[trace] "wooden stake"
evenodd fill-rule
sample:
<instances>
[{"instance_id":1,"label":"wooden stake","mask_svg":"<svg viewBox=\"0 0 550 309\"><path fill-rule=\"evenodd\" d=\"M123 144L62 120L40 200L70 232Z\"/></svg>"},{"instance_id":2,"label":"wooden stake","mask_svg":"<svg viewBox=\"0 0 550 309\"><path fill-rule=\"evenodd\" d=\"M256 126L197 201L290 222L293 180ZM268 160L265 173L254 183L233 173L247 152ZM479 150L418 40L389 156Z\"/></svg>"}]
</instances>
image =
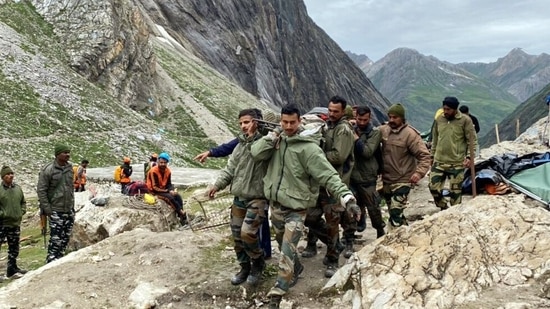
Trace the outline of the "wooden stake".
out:
<instances>
[{"instance_id":1,"label":"wooden stake","mask_svg":"<svg viewBox=\"0 0 550 309\"><path fill-rule=\"evenodd\" d=\"M476 176L475 171L475 155L476 157L475 148L475 143L473 139L470 139L469 142L470 163L470 174L472 186L472 196L474 199L477 195L476 181L475 176ZM498 135L497 133L497 137L498 139Z\"/></svg>"},{"instance_id":2,"label":"wooden stake","mask_svg":"<svg viewBox=\"0 0 550 309\"><path fill-rule=\"evenodd\" d=\"M500 142L499 133L498 124L495 123L495 129L497 144L501 143Z\"/></svg>"},{"instance_id":3,"label":"wooden stake","mask_svg":"<svg viewBox=\"0 0 550 309\"><path fill-rule=\"evenodd\" d=\"M520 121L518 117L516 120L516 138L518 138L520 134Z\"/></svg>"}]
</instances>

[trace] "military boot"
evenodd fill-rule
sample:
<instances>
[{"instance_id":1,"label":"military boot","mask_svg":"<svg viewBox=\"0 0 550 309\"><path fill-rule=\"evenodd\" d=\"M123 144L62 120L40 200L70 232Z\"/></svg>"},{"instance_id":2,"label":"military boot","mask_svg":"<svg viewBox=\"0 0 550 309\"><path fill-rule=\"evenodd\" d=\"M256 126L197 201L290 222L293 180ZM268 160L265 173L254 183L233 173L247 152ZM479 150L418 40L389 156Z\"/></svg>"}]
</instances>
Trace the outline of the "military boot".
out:
<instances>
[{"instance_id":1,"label":"military boot","mask_svg":"<svg viewBox=\"0 0 550 309\"><path fill-rule=\"evenodd\" d=\"M379 238L385 235L385 233L384 228L380 228L376 230L377 232L377 238Z\"/></svg>"},{"instance_id":2,"label":"military boot","mask_svg":"<svg viewBox=\"0 0 550 309\"><path fill-rule=\"evenodd\" d=\"M268 305L268 309L276 309L280 308L280 304L282 300L282 296L278 295L273 295L271 296L270 297L269 303Z\"/></svg>"},{"instance_id":3,"label":"military boot","mask_svg":"<svg viewBox=\"0 0 550 309\"><path fill-rule=\"evenodd\" d=\"M305 258L310 258L316 255L317 253L317 249L316 242L310 242L308 241L307 245L303 252L302 252L301 256Z\"/></svg>"},{"instance_id":4,"label":"military boot","mask_svg":"<svg viewBox=\"0 0 550 309\"><path fill-rule=\"evenodd\" d=\"M18 267L16 263L8 263L8 265L6 275L9 278L14 277L18 278L22 277L26 272L27 274L27 270L21 269Z\"/></svg>"},{"instance_id":5,"label":"military boot","mask_svg":"<svg viewBox=\"0 0 550 309\"><path fill-rule=\"evenodd\" d=\"M338 261L333 261L329 259L328 262L328 264L325 273L325 277L327 278L331 278L335 273L338 269Z\"/></svg>"},{"instance_id":6,"label":"military boot","mask_svg":"<svg viewBox=\"0 0 550 309\"><path fill-rule=\"evenodd\" d=\"M241 270L235 275L231 278L231 284L236 285L238 285L246 281L248 276L249 276L251 270L251 266L249 262L245 262L247 263L242 263L240 264L241 268Z\"/></svg>"},{"instance_id":7,"label":"military boot","mask_svg":"<svg viewBox=\"0 0 550 309\"><path fill-rule=\"evenodd\" d=\"M354 251L353 245L354 241L353 239L347 239L345 242L344 256L345 258L349 258L353 255Z\"/></svg>"},{"instance_id":8,"label":"military boot","mask_svg":"<svg viewBox=\"0 0 550 309\"><path fill-rule=\"evenodd\" d=\"M262 275L263 272L266 266L263 256L259 257L261 258L254 259L252 260L250 272L247 279L246 280L249 285L255 285L259 283L261 279Z\"/></svg>"}]
</instances>

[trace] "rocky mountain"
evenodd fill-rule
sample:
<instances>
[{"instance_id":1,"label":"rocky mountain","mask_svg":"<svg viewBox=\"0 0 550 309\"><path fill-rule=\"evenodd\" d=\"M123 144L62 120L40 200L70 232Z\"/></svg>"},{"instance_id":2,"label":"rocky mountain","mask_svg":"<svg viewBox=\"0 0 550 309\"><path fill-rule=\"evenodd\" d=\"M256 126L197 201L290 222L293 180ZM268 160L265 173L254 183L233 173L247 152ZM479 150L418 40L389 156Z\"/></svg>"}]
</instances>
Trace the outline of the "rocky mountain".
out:
<instances>
[{"instance_id":1,"label":"rocky mountain","mask_svg":"<svg viewBox=\"0 0 550 309\"><path fill-rule=\"evenodd\" d=\"M356 54L350 51L345 51L346 53L361 70L365 72L366 71L375 63L369 57L363 54Z\"/></svg>"},{"instance_id":2,"label":"rocky mountain","mask_svg":"<svg viewBox=\"0 0 550 309\"><path fill-rule=\"evenodd\" d=\"M207 1L197 0L185 1L141 0L139 2L153 23L161 26L188 50L249 92L277 107L289 102L297 103L305 112L315 106L326 106L328 98L335 94L339 94L355 104L368 102L375 109L376 118L380 120L385 117L383 112L389 103L372 85L372 84L328 35L314 23L308 15L303 1L288 1L278 0L249 3L234 1Z\"/></svg>"},{"instance_id":3,"label":"rocky mountain","mask_svg":"<svg viewBox=\"0 0 550 309\"><path fill-rule=\"evenodd\" d=\"M529 129L531 133L541 137L537 138L537 143L544 143L544 138L548 139L550 130L550 123L546 128L546 137L540 136L544 133L544 129L538 128L530 128L533 122L542 118L548 120L548 117L550 110L546 102L546 98L550 93L550 83L549 83L534 95L521 104L512 112L503 119L498 125L499 141L505 141L517 139L516 132L523 132ZM495 144L497 140L495 128L490 128L486 135L481 137L479 142L481 146L486 147L490 145ZM518 121L519 123L519 127L517 127Z\"/></svg>"},{"instance_id":4,"label":"rocky mountain","mask_svg":"<svg viewBox=\"0 0 550 309\"><path fill-rule=\"evenodd\" d=\"M374 111L375 119L382 121L388 102L336 44L308 17L303 1L265 1L251 5L228 1L150 1L146 0L102 1L77 0L59 1L22 1L0 0L0 120L4 147L0 151L5 161L19 167L20 181L35 183L38 168L52 158L53 143L64 142L72 147L72 160L89 159L92 166L113 166L124 156L131 156L135 164L146 159L151 152L168 151L173 155L173 165L185 166L199 165L191 159L194 155L214 145L231 139L238 131L235 119L238 110L254 106L269 112L288 102L297 103L305 112L313 106L326 105L329 97L338 93L351 102L369 102ZM220 161L206 164L211 167L220 167Z\"/></svg>"},{"instance_id":5,"label":"rocky mountain","mask_svg":"<svg viewBox=\"0 0 550 309\"><path fill-rule=\"evenodd\" d=\"M525 101L550 83L550 55L543 53L539 55L530 55L526 53L520 48L515 48L505 56L492 63L459 63L458 66L479 76L487 79L504 89L513 95L521 102Z\"/></svg>"},{"instance_id":6,"label":"rocky mountain","mask_svg":"<svg viewBox=\"0 0 550 309\"><path fill-rule=\"evenodd\" d=\"M408 122L420 130L428 130L433 120L434 113L441 105L442 99L446 96L456 96L462 104L469 106L472 114L479 118L481 125L481 134L487 131L493 124L498 122L506 116L518 105L519 101L500 87L453 64L439 60L432 56L426 56L413 49L399 48L391 52L373 64L366 72L378 90L386 96L393 102L403 102L407 110Z\"/></svg>"}]
</instances>

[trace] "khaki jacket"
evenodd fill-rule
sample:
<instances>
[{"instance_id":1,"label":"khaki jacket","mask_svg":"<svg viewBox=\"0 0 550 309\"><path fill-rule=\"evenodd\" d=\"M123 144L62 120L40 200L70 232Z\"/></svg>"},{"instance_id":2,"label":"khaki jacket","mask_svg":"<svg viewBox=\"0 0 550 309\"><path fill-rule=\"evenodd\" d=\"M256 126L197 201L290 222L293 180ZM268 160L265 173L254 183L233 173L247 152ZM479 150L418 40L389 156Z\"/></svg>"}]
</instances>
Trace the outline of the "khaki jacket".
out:
<instances>
[{"instance_id":1,"label":"khaki jacket","mask_svg":"<svg viewBox=\"0 0 550 309\"><path fill-rule=\"evenodd\" d=\"M354 164L354 138L352 126L351 126L344 116L337 122L333 123L329 121L326 122L326 130L324 133L324 140L325 138L323 149L328 160L339 174L343 182L349 185L351 174Z\"/></svg>"},{"instance_id":2,"label":"khaki jacket","mask_svg":"<svg viewBox=\"0 0 550 309\"><path fill-rule=\"evenodd\" d=\"M428 171L431 164L431 159L430 154L418 131L405 123L403 126L395 130L393 130L386 124L379 127L382 134L382 141L383 171L382 178L384 183L407 183L413 174L417 173L423 178Z\"/></svg>"},{"instance_id":3,"label":"khaki jacket","mask_svg":"<svg viewBox=\"0 0 550 309\"><path fill-rule=\"evenodd\" d=\"M431 152L435 162L439 163L460 165L467 156L469 156L468 150L470 141L476 146L477 140L474 126L471 118L459 112L457 112L454 119L449 121L442 114L436 118L432 133L433 137Z\"/></svg>"}]
</instances>

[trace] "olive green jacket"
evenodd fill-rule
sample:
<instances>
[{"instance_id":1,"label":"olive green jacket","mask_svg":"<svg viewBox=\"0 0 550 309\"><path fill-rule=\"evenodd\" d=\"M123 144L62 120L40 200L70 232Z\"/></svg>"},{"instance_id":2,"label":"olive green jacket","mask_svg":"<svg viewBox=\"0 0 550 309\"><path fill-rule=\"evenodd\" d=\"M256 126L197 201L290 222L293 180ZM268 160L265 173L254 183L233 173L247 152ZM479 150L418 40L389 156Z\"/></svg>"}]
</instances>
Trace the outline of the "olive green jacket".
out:
<instances>
[{"instance_id":1,"label":"olive green jacket","mask_svg":"<svg viewBox=\"0 0 550 309\"><path fill-rule=\"evenodd\" d=\"M55 160L43 167L40 172L37 187L37 194L41 210L47 215L49 215L54 211L64 213L68 213L74 210L74 198L73 175L72 165L69 161L65 166L60 166Z\"/></svg>"},{"instance_id":2,"label":"olive green jacket","mask_svg":"<svg viewBox=\"0 0 550 309\"><path fill-rule=\"evenodd\" d=\"M0 226L15 227L20 226L23 216L26 212L26 201L22 190L20 186L14 183L10 186L5 185L3 182L0 186Z\"/></svg>"},{"instance_id":3,"label":"olive green jacket","mask_svg":"<svg viewBox=\"0 0 550 309\"><path fill-rule=\"evenodd\" d=\"M474 147L477 143L477 139L474 126L470 117L464 115L458 111L454 119L449 120L442 115L436 118L432 133L433 135L433 140L431 149L431 153L436 163L453 164L459 165L463 163L464 159L469 156L469 143L471 142Z\"/></svg>"},{"instance_id":4,"label":"olive green jacket","mask_svg":"<svg viewBox=\"0 0 550 309\"><path fill-rule=\"evenodd\" d=\"M230 193L242 200L246 200L258 198L264 198L263 183L263 179L267 170L268 161L261 161L257 162L253 160L250 149L253 142L263 136L258 131L255 136L249 138L243 134L239 134L239 142L233 151L225 168L222 170L215 183L215 186L219 191L231 184Z\"/></svg>"},{"instance_id":5,"label":"olive green jacket","mask_svg":"<svg viewBox=\"0 0 550 309\"><path fill-rule=\"evenodd\" d=\"M294 136L288 136L283 132L278 139L273 140L268 136L263 137L254 143L251 148L251 154L256 161L269 160L269 164L264 181L264 194L271 201L277 202L284 206L292 209L301 210L315 206L319 193L320 186L325 187L336 199L351 193L347 186L341 180L337 172L327 159L319 145L321 138L319 128L308 130L299 130Z\"/></svg>"},{"instance_id":6,"label":"olive green jacket","mask_svg":"<svg viewBox=\"0 0 550 309\"><path fill-rule=\"evenodd\" d=\"M354 164L354 136L352 127L345 117L336 122L327 121L326 125L326 129L324 133L324 144L323 149L328 160L337 171L344 183L349 184L351 174Z\"/></svg>"}]
</instances>

